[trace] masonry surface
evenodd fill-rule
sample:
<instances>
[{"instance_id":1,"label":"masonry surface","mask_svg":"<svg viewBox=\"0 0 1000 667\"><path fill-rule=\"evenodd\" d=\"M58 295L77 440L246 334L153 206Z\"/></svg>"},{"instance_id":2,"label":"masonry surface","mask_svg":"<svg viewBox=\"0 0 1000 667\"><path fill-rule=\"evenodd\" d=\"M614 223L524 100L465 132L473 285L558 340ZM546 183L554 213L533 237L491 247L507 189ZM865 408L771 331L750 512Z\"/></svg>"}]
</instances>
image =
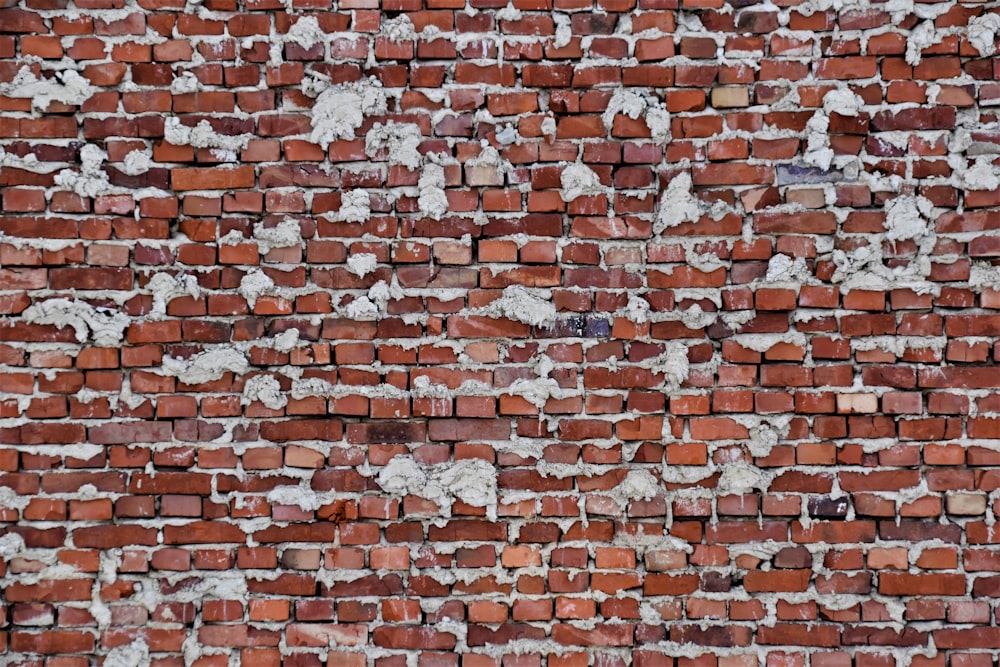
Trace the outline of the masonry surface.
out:
<instances>
[{"instance_id":1,"label":"masonry surface","mask_svg":"<svg viewBox=\"0 0 1000 667\"><path fill-rule=\"evenodd\" d=\"M0 0L0 663L28 667L286 665L300 667L990 667L1000 646L1000 534L994 530L1000 475L1000 75L997 3L842 0L511 0L75 0Z\"/></svg>"}]
</instances>

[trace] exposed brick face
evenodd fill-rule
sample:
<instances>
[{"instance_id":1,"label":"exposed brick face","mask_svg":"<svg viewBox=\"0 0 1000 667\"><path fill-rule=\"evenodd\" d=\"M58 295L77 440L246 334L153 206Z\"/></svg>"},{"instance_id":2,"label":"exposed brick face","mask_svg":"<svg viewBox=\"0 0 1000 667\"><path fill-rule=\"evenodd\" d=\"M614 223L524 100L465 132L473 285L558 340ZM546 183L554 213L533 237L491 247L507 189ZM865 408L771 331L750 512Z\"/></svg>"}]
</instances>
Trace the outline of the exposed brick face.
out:
<instances>
[{"instance_id":1,"label":"exposed brick face","mask_svg":"<svg viewBox=\"0 0 1000 667\"><path fill-rule=\"evenodd\" d=\"M726 0L197 0L6 1L0 8L0 661L22 667L142 666L547 667L989 667L1000 642L1000 532L993 531L1000 478L1000 171L998 16L991 3L733 2Z\"/></svg>"}]
</instances>

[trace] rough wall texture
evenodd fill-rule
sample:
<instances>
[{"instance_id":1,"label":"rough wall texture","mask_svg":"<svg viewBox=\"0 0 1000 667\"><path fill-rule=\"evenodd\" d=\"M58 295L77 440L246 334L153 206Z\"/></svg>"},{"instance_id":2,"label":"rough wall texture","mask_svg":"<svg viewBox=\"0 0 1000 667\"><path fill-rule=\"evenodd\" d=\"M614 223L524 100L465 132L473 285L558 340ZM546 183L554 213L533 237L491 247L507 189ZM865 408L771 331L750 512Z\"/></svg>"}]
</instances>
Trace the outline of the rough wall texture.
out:
<instances>
[{"instance_id":1,"label":"rough wall texture","mask_svg":"<svg viewBox=\"0 0 1000 667\"><path fill-rule=\"evenodd\" d=\"M1000 551L993 517L1000 484L1000 146L994 52L1000 17L983 3L833 0L724 3L720 0L514 0L344 0L203 0L5 0L0 11L0 364L0 646L9 665L316 665L402 667L654 666L717 667L989 667L999 646Z\"/></svg>"}]
</instances>

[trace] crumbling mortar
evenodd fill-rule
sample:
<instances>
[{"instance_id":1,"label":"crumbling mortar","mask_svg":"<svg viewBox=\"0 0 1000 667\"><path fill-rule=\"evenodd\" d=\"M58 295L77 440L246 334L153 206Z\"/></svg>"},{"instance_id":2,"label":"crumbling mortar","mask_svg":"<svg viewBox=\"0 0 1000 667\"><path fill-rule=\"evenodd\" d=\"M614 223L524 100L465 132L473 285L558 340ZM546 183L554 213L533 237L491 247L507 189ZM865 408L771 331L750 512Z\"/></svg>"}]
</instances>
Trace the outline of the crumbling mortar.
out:
<instances>
[{"instance_id":1,"label":"crumbling mortar","mask_svg":"<svg viewBox=\"0 0 1000 667\"><path fill-rule=\"evenodd\" d=\"M851 341L852 348L861 349L869 345L877 345L881 344L877 341L858 339L856 339ZM677 651L681 654L684 654L694 649L677 646L674 646L670 644L665 644L661 647L666 650ZM955 235L949 235L949 238L953 238L964 241L972 240L975 236L974 234L965 235L957 234ZM825 313L830 312L834 315L837 320L842 320L843 316L846 315L846 311L838 311L820 311ZM881 395L881 393L889 390L885 388L863 388L867 391ZM932 339L916 338L912 342L923 345ZM621 416L600 417L604 420L614 422L622 418ZM834 444L845 444L851 441L849 439L837 439ZM726 444L714 444L712 451L717 451L718 449L726 447ZM392 365L387 365L379 369L380 371L384 371L397 367ZM861 387L851 387L853 388L836 389L837 392L842 391L854 390ZM477 364L475 368L488 368L490 364ZM783 19L787 24L787 11L784 11L779 14L785 17ZM773 597L771 597L768 602L770 611L773 611L773 607L771 607L773 601ZM614 395L626 395L626 392L607 392ZM556 438L544 439L543 442L556 442ZM911 161L908 173L912 173L912 158L907 158ZM890 345L899 345L899 339L895 339ZM542 648L548 651L552 646L544 646L542 647L533 647L536 648ZM579 288L574 290L575 291L583 292L588 291L584 288ZM945 258L935 257L935 261L942 262ZM207 15L208 13L203 8L199 8L198 12L202 12ZM625 651L616 649L615 652L626 655ZM667 321L672 318L665 318L663 319L657 319L653 321ZM929 368L934 366L931 365L917 365L921 368L927 367ZM925 183L937 182L932 179L922 181ZM224 420L230 424L235 423L236 420ZM704 145L708 141L698 141L699 145ZM593 341L587 341L584 345L592 345ZM848 649L853 653L858 652L858 649ZM934 343L940 345L940 340L933 340ZM411 344L415 345L419 344L415 339ZM350 423L357 423L353 420L346 420ZM480 123L485 122L485 119L477 121ZM680 114L680 117L688 117L684 114ZM456 366L447 366L444 368L452 368ZM601 267L607 268L602 262ZM28 349L28 346L23 346L23 349ZM658 318L661 314L654 314ZM593 367L596 365L588 365L587 367ZM261 369L254 369L254 373ZM422 323L426 321L425 319L421 319ZM868 34L874 34L870 30ZM77 349L71 346L70 346L70 349ZM796 471L802 468L796 467ZM978 312L989 312L987 311L975 311ZM461 364L457 367L463 367ZM634 40L630 43L634 44ZM687 395L686 391L683 395ZM19 423L27 423L26 421ZM283 650L287 648L283 646ZM968 393L965 395L972 395ZM551 627L547 625L544 627ZM631 50L630 53L634 53ZM738 191L740 188L736 188ZM611 367L613 364L609 364ZM393 653L391 650L389 653ZM724 650L723 653L727 653Z\"/></svg>"}]
</instances>

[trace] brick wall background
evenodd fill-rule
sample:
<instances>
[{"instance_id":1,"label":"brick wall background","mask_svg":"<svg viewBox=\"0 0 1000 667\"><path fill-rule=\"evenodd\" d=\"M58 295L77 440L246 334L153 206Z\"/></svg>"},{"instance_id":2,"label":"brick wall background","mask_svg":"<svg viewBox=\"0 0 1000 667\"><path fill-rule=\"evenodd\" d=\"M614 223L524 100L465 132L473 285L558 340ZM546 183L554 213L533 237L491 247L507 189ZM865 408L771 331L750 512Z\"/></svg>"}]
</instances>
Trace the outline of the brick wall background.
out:
<instances>
[{"instance_id":1,"label":"brick wall background","mask_svg":"<svg viewBox=\"0 0 1000 667\"><path fill-rule=\"evenodd\" d=\"M1000 477L1000 145L994 2L684 0L343 0L4 0L0 9L0 644L6 665L553 667L990 667L999 646L1000 536L993 530Z\"/></svg>"}]
</instances>

